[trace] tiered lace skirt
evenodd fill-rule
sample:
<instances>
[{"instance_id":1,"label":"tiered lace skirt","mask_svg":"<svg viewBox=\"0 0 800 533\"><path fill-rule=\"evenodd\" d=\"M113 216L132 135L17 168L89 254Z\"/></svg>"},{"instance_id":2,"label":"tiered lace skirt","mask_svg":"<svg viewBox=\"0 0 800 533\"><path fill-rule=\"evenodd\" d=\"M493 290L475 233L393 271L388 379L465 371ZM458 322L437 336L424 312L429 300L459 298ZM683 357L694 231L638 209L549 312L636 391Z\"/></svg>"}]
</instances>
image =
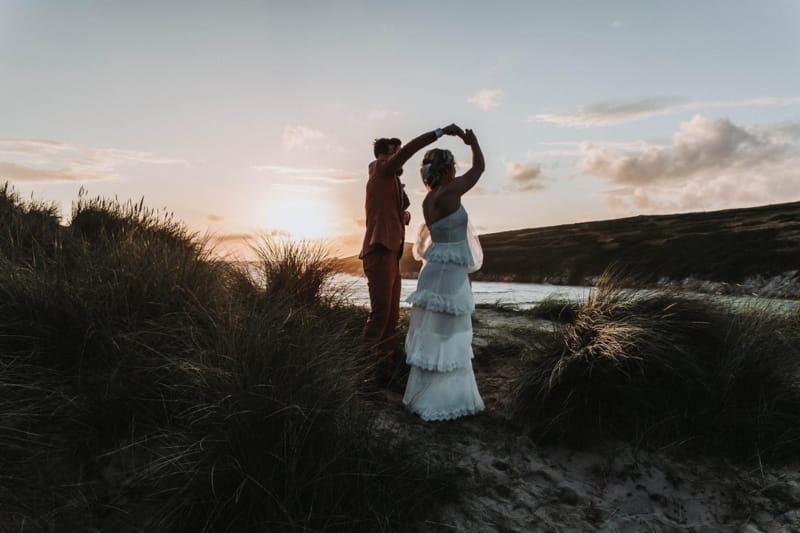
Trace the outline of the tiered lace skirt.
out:
<instances>
[{"instance_id":1,"label":"tiered lace skirt","mask_svg":"<svg viewBox=\"0 0 800 533\"><path fill-rule=\"evenodd\" d=\"M425 420L448 420L475 413L485 408L479 393L472 366L472 331L471 314L474 309L474 302L467 274L467 265L449 261L441 262L435 260L435 254L427 254L428 260L420 273L417 290L409 296L408 300L412 305L409 328L405 344L408 363L411 367L403 401L407 408ZM440 246L434 245L431 252Z\"/></svg>"}]
</instances>

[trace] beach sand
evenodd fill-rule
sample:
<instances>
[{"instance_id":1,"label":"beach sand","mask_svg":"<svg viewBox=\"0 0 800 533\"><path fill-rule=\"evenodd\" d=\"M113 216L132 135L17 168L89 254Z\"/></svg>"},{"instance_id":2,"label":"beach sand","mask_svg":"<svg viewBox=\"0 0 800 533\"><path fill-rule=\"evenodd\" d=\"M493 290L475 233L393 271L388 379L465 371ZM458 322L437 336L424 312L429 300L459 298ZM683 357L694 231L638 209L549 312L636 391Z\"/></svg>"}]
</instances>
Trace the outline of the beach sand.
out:
<instances>
[{"instance_id":1,"label":"beach sand","mask_svg":"<svg viewBox=\"0 0 800 533\"><path fill-rule=\"evenodd\" d=\"M444 504L439 517L426 523L426 531L464 531L509 532L513 531L706 532L800 532L800 463L783 467L756 466L750 469L720 457L686 456L663 451L644 451L624 442L599 442L578 450L552 445L539 445L509 425L504 406L515 371L515 358L495 351L499 334L508 343L533 329L553 327L551 323L490 309L478 309L474 316L475 372L487 409L478 415L448 422L426 423L403 410L398 394L390 395L378 425L417 448L419 460L430 465L431 470L456 468L459 490L452 503Z\"/></svg>"}]
</instances>

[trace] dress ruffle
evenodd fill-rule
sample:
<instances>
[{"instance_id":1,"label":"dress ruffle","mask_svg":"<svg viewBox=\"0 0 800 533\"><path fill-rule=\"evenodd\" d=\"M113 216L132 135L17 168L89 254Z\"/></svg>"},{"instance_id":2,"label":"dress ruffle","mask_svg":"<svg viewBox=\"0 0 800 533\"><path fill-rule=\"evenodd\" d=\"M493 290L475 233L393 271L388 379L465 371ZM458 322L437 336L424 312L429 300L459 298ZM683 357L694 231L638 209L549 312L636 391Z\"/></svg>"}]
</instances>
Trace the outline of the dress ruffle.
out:
<instances>
[{"instance_id":1,"label":"dress ruffle","mask_svg":"<svg viewBox=\"0 0 800 533\"><path fill-rule=\"evenodd\" d=\"M470 314L475 310L474 302L474 298L471 291L460 295L452 295L454 296L440 294L427 289L419 289L409 295L406 301L413 304L424 308L430 311L457 315Z\"/></svg>"},{"instance_id":2,"label":"dress ruffle","mask_svg":"<svg viewBox=\"0 0 800 533\"><path fill-rule=\"evenodd\" d=\"M470 365L470 360L474 357L471 345L472 337L472 331L465 331L446 336L429 331L421 330L410 332L406 340L406 363L429 371L448 372L461 368L465 368Z\"/></svg>"},{"instance_id":3,"label":"dress ruffle","mask_svg":"<svg viewBox=\"0 0 800 533\"><path fill-rule=\"evenodd\" d=\"M432 246L425 252L424 256L425 260L431 262L450 263L468 266L475 264L467 241L460 241L458 242L438 243Z\"/></svg>"},{"instance_id":4,"label":"dress ruffle","mask_svg":"<svg viewBox=\"0 0 800 533\"><path fill-rule=\"evenodd\" d=\"M454 370L450 372L443 372L427 371L412 365L405 394L403 400L408 410L418 415L424 420L428 421L441 420L449 420L479 412L484 410L484 403L479 394L471 364L466 367Z\"/></svg>"},{"instance_id":5,"label":"dress ruffle","mask_svg":"<svg viewBox=\"0 0 800 533\"><path fill-rule=\"evenodd\" d=\"M473 415L484 410L484 407L459 408L449 411L426 410L415 406L408 406L409 411L418 415L423 421L442 421L453 420L465 416Z\"/></svg>"}]
</instances>

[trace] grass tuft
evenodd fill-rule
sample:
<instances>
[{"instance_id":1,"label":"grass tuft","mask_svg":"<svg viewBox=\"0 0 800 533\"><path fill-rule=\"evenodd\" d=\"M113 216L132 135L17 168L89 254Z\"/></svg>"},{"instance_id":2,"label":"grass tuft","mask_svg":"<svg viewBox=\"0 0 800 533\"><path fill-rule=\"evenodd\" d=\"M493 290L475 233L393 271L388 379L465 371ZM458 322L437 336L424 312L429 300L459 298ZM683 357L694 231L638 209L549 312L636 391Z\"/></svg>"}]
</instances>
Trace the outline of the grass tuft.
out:
<instances>
[{"instance_id":1,"label":"grass tuft","mask_svg":"<svg viewBox=\"0 0 800 533\"><path fill-rule=\"evenodd\" d=\"M515 386L513 416L525 428L540 439L580 443L605 436L629 439L643 446L687 448L742 457L779 460L795 456L800 450L800 326L797 314L759 303L745 306L708 301L670 292L626 291L617 277L603 277L570 323L560 325L549 335L537 336L538 354L526 361Z\"/></svg>"},{"instance_id":2,"label":"grass tuft","mask_svg":"<svg viewBox=\"0 0 800 533\"><path fill-rule=\"evenodd\" d=\"M252 248L257 258L256 283L263 284L266 288L265 295L270 298L287 298L310 305L322 304L327 305L337 302L338 293L328 291L332 276L336 273L335 262L323 245L312 242L302 242L264 238L258 247Z\"/></svg>"}]
</instances>

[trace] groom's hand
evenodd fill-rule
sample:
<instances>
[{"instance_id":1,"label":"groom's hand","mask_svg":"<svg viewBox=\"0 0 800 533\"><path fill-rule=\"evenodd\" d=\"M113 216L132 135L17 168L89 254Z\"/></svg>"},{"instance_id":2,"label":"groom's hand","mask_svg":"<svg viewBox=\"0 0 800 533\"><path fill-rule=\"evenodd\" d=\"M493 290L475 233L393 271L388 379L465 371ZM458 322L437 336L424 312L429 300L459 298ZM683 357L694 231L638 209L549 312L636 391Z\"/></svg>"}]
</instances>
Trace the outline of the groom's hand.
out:
<instances>
[{"instance_id":1,"label":"groom's hand","mask_svg":"<svg viewBox=\"0 0 800 533\"><path fill-rule=\"evenodd\" d=\"M444 134L462 137L464 134L463 130L454 123L449 125L442 129Z\"/></svg>"}]
</instances>

